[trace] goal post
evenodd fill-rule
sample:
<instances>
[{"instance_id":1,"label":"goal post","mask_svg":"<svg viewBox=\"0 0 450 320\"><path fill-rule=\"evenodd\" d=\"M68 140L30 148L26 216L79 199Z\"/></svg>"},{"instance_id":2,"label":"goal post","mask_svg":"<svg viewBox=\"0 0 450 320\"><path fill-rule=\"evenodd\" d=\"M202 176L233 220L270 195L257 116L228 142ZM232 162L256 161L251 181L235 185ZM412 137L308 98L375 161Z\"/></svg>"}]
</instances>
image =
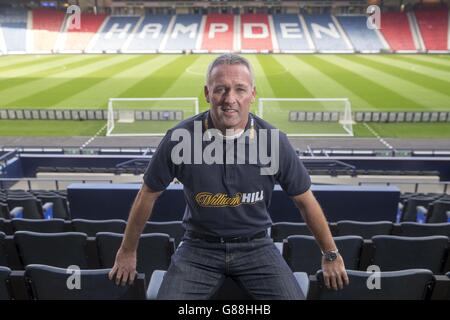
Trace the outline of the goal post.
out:
<instances>
[{"instance_id":1,"label":"goal post","mask_svg":"<svg viewBox=\"0 0 450 320\"><path fill-rule=\"evenodd\" d=\"M197 97L176 97L172 98L109 98L108 103L107 130L107 136L157 136L164 135L167 131L181 121L199 113L199 102Z\"/></svg>"},{"instance_id":2,"label":"goal post","mask_svg":"<svg viewBox=\"0 0 450 320\"><path fill-rule=\"evenodd\" d=\"M267 120L276 127L283 131L289 136L322 136L326 137L353 136L353 123L351 105L349 98L259 98L258 107L258 116Z\"/></svg>"}]
</instances>

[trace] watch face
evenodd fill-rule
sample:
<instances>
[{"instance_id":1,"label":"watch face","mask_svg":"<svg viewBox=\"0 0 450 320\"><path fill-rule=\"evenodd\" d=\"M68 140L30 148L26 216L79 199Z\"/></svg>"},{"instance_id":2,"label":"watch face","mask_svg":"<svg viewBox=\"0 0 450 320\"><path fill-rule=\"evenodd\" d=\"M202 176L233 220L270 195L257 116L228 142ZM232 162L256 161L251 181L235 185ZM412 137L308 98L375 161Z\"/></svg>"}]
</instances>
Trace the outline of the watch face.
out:
<instances>
[{"instance_id":1,"label":"watch face","mask_svg":"<svg viewBox=\"0 0 450 320\"><path fill-rule=\"evenodd\" d=\"M330 252L326 253L326 260L330 261L334 261L337 257L337 254L333 252Z\"/></svg>"}]
</instances>

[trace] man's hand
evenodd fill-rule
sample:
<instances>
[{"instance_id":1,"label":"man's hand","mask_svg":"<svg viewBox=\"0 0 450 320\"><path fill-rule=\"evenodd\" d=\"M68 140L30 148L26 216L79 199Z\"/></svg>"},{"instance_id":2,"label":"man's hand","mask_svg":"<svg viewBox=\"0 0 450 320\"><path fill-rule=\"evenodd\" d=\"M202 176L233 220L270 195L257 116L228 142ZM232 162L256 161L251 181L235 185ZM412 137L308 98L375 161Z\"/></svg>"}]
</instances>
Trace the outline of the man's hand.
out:
<instances>
[{"instance_id":1,"label":"man's hand","mask_svg":"<svg viewBox=\"0 0 450 320\"><path fill-rule=\"evenodd\" d=\"M115 263L112 269L109 274L109 279L113 280L115 275L115 281L117 285L122 284L120 285L125 286L128 282L130 285L133 284L136 274L136 251L132 251L128 252L122 249L122 246L118 251L116 257Z\"/></svg>"},{"instance_id":2,"label":"man's hand","mask_svg":"<svg viewBox=\"0 0 450 320\"><path fill-rule=\"evenodd\" d=\"M333 261L328 261L322 256L322 267L325 285L329 289L333 288L334 290L343 289L344 285L348 285L349 281L348 277L342 257L340 255Z\"/></svg>"}]
</instances>

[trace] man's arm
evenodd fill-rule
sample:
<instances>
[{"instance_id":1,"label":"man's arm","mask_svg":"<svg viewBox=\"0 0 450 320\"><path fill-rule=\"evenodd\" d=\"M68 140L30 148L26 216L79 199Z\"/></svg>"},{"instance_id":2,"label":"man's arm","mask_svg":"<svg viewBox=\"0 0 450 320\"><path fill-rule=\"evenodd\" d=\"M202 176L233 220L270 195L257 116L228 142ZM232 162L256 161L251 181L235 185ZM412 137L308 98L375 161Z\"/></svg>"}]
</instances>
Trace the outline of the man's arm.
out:
<instances>
[{"instance_id":1,"label":"man's arm","mask_svg":"<svg viewBox=\"0 0 450 320\"><path fill-rule=\"evenodd\" d=\"M136 253L140 236L152 212L154 203L161 193L152 190L144 183L137 195L132 206L122 242L116 256L115 264L109 274L111 280L115 277L117 286L118 284L126 285L128 280L130 284L134 281L136 273Z\"/></svg>"},{"instance_id":2,"label":"man's arm","mask_svg":"<svg viewBox=\"0 0 450 320\"><path fill-rule=\"evenodd\" d=\"M305 192L305 193L292 197L304 220L314 236L320 248L324 252L329 251L333 251L337 249L324 214L319 204L310 190ZM348 277L345 268L344 262L340 254L335 261L328 261L322 258L322 267L325 284L329 289L331 287L336 290L339 288L342 289L344 283L348 285Z\"/></svg>"}]
</instances>

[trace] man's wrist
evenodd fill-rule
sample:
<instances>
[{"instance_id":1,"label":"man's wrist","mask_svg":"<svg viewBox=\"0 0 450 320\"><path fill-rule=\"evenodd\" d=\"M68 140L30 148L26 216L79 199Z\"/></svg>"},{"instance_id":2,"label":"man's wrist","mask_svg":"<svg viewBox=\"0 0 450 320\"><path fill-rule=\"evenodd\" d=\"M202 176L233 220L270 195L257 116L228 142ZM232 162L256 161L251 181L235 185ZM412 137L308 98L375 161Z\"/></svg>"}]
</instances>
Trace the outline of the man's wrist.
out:
<instances>
[{"instance_id":1,"label":"man's wrist","mask_svg":"<svg viewBox=\"0 0 450 320\"><path fill-rule=\"evenodd\" d=\"M339 255L339 253L338 249L333 249L335 250L331 250L321 251L322 253L323 258L327 261L333 261L337 259Z\"/></svg>"}]
</instances>

